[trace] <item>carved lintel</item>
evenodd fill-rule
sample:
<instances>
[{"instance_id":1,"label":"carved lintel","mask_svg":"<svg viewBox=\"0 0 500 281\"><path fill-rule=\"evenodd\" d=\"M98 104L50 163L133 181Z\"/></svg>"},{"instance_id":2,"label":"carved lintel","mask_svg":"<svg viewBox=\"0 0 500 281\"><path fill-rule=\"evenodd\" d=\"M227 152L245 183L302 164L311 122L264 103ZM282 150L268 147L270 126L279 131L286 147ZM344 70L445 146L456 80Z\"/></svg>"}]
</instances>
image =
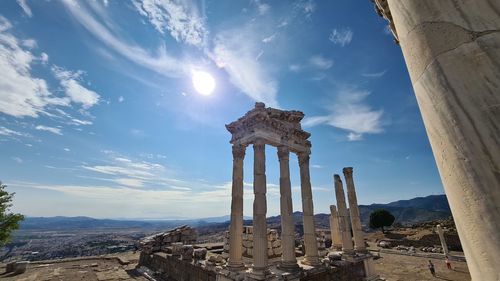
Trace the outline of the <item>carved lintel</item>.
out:
<instances>
[{"instance_id":1,"label":"carved lintel","mask_svg":"<svg viewBox=\"0 0 500 281\"><path fill-rule=\"evenodd\" d=\"M397 32L394 23L391 12L388 5L387 0L372 0L375 6L375 9L379 16L380 16L386 19L389 23L389 27L394 37L395 44L399 44L399 40Z\"/></svg>"}]
</instances>

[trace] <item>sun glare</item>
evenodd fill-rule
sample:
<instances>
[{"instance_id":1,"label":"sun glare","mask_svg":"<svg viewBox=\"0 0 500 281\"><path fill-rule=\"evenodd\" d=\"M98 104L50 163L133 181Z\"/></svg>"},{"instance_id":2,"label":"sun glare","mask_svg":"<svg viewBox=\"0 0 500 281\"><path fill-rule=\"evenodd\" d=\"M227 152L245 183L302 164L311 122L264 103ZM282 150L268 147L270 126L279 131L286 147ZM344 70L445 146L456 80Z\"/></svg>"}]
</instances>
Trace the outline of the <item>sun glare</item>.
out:
<instances>
[{"instance_id":1,"label":"sun glare","mask_svg":"<svg viewBox=\"0 0 500 281\"><path fill-rule=\"evenodd\" d=\"M192 70L192 82L195 89L199 94L208 96L212 94L215 88L216 84L215 80L212 75L206 72L202 71L198 71L194 70L193 72Z\"/></svg>"}]
</instances>

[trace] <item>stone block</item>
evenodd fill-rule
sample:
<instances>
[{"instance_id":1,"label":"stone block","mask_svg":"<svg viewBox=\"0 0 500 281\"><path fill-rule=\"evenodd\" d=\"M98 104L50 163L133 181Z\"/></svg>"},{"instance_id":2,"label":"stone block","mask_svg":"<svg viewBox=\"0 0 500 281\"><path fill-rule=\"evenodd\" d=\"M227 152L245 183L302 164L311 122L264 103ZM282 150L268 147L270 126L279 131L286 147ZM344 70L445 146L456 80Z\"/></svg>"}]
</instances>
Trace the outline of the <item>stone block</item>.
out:
<instances>
[{"instance_id":1,"label":"stone block","mask_svg":"<svg viewBox=\"0 0 500 281\"><path fill-rule=\"evenodd\" d=\"M206 257L207 253L207 249L205 248L201 248L197 249L194 249L193 254L194 259L199 260L204 260Z\"/></svg>"}]
</instances>

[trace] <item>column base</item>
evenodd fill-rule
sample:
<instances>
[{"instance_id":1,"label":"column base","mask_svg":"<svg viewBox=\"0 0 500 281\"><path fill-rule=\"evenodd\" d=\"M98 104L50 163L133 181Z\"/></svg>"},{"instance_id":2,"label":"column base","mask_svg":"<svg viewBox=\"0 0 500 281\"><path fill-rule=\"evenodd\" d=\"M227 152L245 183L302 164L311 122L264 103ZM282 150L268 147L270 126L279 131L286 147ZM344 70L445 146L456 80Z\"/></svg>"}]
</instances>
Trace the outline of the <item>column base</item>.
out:
<instances>
[{"instance_id":1,"label":"column base","mask_svg":"<svg viewBox=\"0 0 500 281\"><path fill-rule=\"evenodd\" d=\"M303 260L300 262L303 264L311 266L315 266L320 265L320 261L318 256L305 256Z\"/></svg>"},{"instance_id":2,"label":"column base","mask_svg":"<svg viewBox=\"0 0 500 281\"><path fill-rule=\"evenodd\" d=\"M296 272L300 270L300 266L298 265L297 261L294 262L290 261L282 261L278 266L278 268L288 272Z\"/></svg>"},{"instance_id":3,"label":"column base","mask_svg":"<svg viewBox=\"0 0 500 281\"><path fill-rule=\"evenodd\" d=\"M270 272L268 268L257 268L253 267L247 275L247 278L251 280L265 280L267 276L271 275L270 274Z\"/></svg>"},{"instance_id":4,"label":"column base","mask_svg":"<svg viewBox=\"0 0 500 281\"><path fill-rule=\"evenodd\" d=\"M229 270L234 272L238 271L242 271L246 269L246 268L243 262L239 261L240 262L233 262L229 261L227 267Z\"/></svg>"},{"instance_id":5,"label":"column base","mask_svg":"<svg viewBox=\"0 0 500 281\"><path fill-rule=\"evenodd\" d=\"M365 255L366 254L369 252L368 249L364 248L359 249L355 248L355 252L361 254Z\"/></svg>"}]
</instances>

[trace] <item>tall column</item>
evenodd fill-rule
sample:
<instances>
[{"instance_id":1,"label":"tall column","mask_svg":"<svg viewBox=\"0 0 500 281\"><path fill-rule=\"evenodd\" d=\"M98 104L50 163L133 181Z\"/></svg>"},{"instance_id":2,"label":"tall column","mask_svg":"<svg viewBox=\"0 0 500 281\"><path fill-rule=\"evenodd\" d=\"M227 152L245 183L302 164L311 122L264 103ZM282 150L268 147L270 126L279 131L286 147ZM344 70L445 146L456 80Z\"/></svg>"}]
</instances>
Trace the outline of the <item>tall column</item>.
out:
<instances>
[{"instance_id":1,"label":"tall column","mask_svg":"<svg viewBox=\"0 0 500 281\"><path fill-rule=\"evenodd\" d=\"M346 255L350 255L354 254L353 247L352 239L350 231L350 225L348 217L348 214L342 182L339 175L335 174L334 177L335 187L335 191L337 202L339 218L339 229L341 234L342 240L342 250Z\"/></svg>"},{"instance_id":2,"label":"tall column","mask_svg":"<svg viewBox=\"0 0 500 281\"><path fill-rule=\"evenodd\" d=\"M335 205L330 205L330 209L331 213L330 218L330 222L331 236L332 244L331 249L334 250L341 250L342 248L342 242L341 235L339 227L339 222L338 213Z\"/></svg>"},{"instance_id":3,"label":"tall column","mask_svg":"<svg viewBox=\"0 0 500 281\"><path fill-rule=\"evenodd\" d=\"M267 211L266 190L265 158L265 144L262 140L258 140L253 144L254 154L254 180L253 184L254 190L253 217L253 265L252 272L256 278L265 278L268 266L267 233L266 215Z\"/></svg>"},{"instance_id":4,"label":"tall column","mask_svg":"<svg viewBox=\"0 0 500 281\"><path fill-rule=\"evenodd\" d=\"M355 250L360 253L366 253L366 250L360 217L355 188L353 178L353 167L347 167L342 169L345 177L349 207L350 216L355 246Z\"/></svg>"},{"instance_id":5,"label":"tall column","mask_svg":"<svg viewBox=\"0 0 500 281\"><path fill-rule=\"evenodd\" d=\"M236 271L244 269L244 264L242 260L242 243L243 221L243 162L245 154L245 146L237 144L232 146L233 160L233 167L232 190L230 229L229 246L230 244L228 267L232 270Z\"/></svg>"},{"instance_id":6,"label":"tall column","mask_svg":"<svg viewBox=\"0 0 500 281\"><path fill-rule=\"evenodd\" d=\"M303 212L303 224L305 251L305 255L303 263L310 265L319 265L319 258L317 241L315 229L313 205L312 192L310 179L309 162L309 153L299 153L298 156L300 171L302 204Z\"/></svg>"},{"instance_id":7,"label":"tall column","mask_svg":"<svg viewBox=\"0 0 500 281\"><path fill-rule=\"evenodd\" d=\"M393 20L433 152L467 260L472 280L500 280L500 216L500 96L499 92L500 76L500 2L491 0L388 0L388 9L384 13Z\"/></svg>"},{"instance_id":8,"label":"tall column","mask_svg":"<svg viewBox=\"0 0 500 281\"><path fill-rule=\"evenodd\" d=\"M293 212L291 188L289 165L289 149L285 146L278 146L278 156L280 164L280 200L281 222L281 245L282 249L281 268L293 270L298 269L298 266L295 254L295 237L294 233L295 229L293 218Z\"/></svg>"},{"instance_id":9,"label":"tall column","mask_svg":"<svg viewBox=\"0 0 500 281\"><path fill-rule=\"evenodd\" d=\"M448 255L448 249L444 235L442 227L438 224L436 227L437 232L442 246L444 255Z\"/></svg>"}]
</instances>

